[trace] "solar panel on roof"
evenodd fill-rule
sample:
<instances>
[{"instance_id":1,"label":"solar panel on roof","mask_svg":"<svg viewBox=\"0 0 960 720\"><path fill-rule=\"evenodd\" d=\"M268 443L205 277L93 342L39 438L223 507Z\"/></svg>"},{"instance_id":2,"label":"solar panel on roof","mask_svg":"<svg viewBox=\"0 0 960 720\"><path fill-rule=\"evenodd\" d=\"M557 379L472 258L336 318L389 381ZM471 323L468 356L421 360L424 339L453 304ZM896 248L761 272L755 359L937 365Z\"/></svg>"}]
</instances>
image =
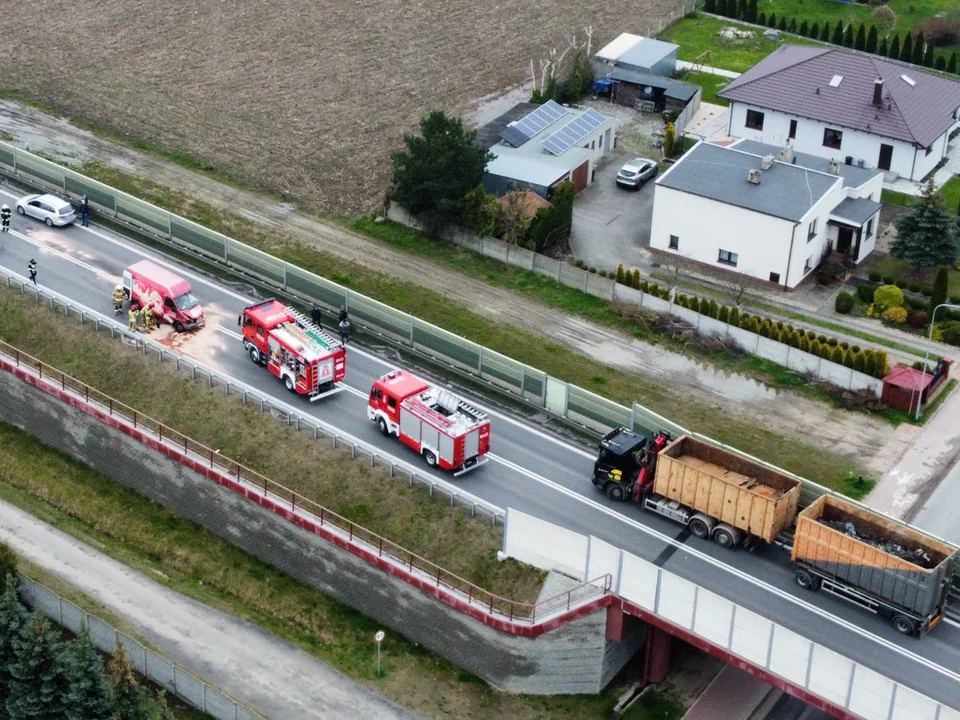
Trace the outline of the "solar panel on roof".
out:
<instances>
[{"instance_id":1,"label":"solar panel on roof","mask_svg":"<svg viewBox=\"0 0 960 720\"><path fill-rule=\"evenodd\" d=\"M512 123L503 128L503 129L500 133L501 140L512 146L517 148L520 147L530 139L523 131L516 127L516 123Z\"/></svg>"},{"instance_id":2,"label":"solar panel on roof","mask_svg":"<svg viewBox=\"0 0 960 720\"><path fill-rule=\"evenodd\" d=\"M549 100L511 126L524 134L529 139L535 136L566 113L565 109L553 100Z\"/></svg>"},{"instance_id":3,"label":"solar panel on roof","mask_svg":"<svg viewBox=\"0 0 960 720\"><path fill-rule=\"evenodd\" d=\"M541 142L542 147L551 153L557 156L561 155L569 149L587 137L606 122L606 118L593 109L588 109L577 117L549 136Z\"/></svg>"}]
</instances>

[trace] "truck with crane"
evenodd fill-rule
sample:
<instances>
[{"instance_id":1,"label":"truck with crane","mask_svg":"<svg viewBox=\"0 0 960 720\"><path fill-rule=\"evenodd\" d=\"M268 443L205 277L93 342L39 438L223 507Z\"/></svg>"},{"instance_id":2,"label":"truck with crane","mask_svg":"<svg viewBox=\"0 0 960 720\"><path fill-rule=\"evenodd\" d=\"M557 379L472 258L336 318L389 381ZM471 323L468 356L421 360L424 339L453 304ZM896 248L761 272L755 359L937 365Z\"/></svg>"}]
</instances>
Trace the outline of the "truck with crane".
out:
<instances>
[{"instance_id":1,"label":"truck with crane","mask_svg":"<svg viewBox=\"0 0 960 720\"><path fill-rule=\"evenodd\" d=\"M340 384L345 376L346 354L342 343L298 311L272 298L245 307L237 322L242 328L243 346L254 363L266 367L269 372L281 380L290 392L307 396L311 402L332 395L343 389Z\"/></svg>"},{"instance_id":2,"label":"truck with crane","mask_svg":"<svg viewBox=\"0 0 960 720\"><path fill-rule=\"evenodd\" d=\"M825 494L801 511L799 479L686 434L674 439L663 430L649 436L620 427L602 438L593 472L593 484L612 500L637 502L645 509L682 524L697 538L710 539L725 548L758 544L776 545L789 551L796 584L805 589L826 591L889 619L899 632L910 635L923 635L939 623L946 612L954 574L960 570L960 551L930 536L839 497Z\"/></svg>"},{"instance_id":3,"label":"truck with crane","mask_svg":"<svg viewBox=\"0 0 960 720\"><path fill-rule=\"evenodd\" d=\"M475 469L489 461L486 455L490 448L490 421L485 413L447 390L434 386L402 370L393 370L377 379L371 388L367 410L368 419L376 423L384 435L397 437L400 441L420 454L428 466L452 471L455 477Z\"/></svg>"}]
</instances>

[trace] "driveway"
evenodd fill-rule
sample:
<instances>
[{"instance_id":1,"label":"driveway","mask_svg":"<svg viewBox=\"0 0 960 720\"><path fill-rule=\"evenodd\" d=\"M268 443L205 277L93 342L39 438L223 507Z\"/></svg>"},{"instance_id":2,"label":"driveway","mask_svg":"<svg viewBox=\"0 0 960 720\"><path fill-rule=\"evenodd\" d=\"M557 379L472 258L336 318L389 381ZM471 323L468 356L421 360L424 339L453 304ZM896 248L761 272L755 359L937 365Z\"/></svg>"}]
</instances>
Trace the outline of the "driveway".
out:
<instances>
[{"instance_id":1,"label":"driveway","mask_svg":"<svg viewBox=\"0 0 960 720\"><path fill-rule=\"evenodd\" d=\"M645 258L643 250L649 243L653 207L654 181L650 180L638 190L625 189L616 185L615 178L620 168L632 156L623 152L616 152L609 156L604 166L597 170L594 182L578 194L574 202L573 221L570 243L575 257L598 269L614 271L621 262L626 267L638 267Z\"/></svg>"}]
</instances>

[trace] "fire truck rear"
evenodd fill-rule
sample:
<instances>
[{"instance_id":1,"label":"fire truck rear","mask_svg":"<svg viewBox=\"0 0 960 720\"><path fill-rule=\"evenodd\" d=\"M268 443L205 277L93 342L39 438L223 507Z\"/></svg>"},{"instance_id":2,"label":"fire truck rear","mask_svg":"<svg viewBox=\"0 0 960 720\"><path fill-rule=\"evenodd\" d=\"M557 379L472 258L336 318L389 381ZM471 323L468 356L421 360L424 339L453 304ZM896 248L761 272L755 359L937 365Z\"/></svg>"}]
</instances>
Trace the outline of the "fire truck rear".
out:
<instances>
[{"instance_id":1,"label":"fire truck rear","mask_svg":"<svg viewBox=\"0 0 960 720\"><path fill-rule=\"evenodd\" d=\"M485 413L447 391L433 386L422 380L400 370L394 370L375 381L370 394L367 412L369 419L376 422L384 435L393 436L422 455L429 466L453 471L457 477L489 461L485 456L490 447L490 423Z\"/></svg>"},{"instance_id":2,"label":"fire truck rear","mask_svg":"<svg viewBox=\"0 0 960 720\"><path fill-rule=\"evenodd\" d=\"M281 380L289 391L308 396L311 402L343 390L338 384L345 377L346 354L341 342L299 313L272 298L246 307L238 320L243 332L243 346L254 363L266 366L269 371Z\"/></svg>"}]
</instances>

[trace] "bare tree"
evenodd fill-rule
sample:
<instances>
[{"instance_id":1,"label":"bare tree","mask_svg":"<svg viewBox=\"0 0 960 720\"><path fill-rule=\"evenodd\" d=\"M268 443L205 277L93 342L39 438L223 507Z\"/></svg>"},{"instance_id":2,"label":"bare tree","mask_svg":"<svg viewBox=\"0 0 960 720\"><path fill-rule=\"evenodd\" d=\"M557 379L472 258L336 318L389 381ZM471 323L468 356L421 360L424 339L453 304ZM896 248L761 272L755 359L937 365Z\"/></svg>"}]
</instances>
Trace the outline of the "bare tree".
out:
<instances>
[{"instance_id":1,"label":"bare tree","mask_svg":"<svg viewBox=\"0 0 960 720\"><path fill-rule=\"evenodd\" d=\"M530 217L528 213L526 190L515 190L505 194L505 200L501 205L496 224L501 238L506 242L513 245L518 245L524 238L530 223Z\"/></svg>"},{"instance_id":2,"label":"bare tree","mask_svg":"<svg viewBox=\"0 0 960 720\"><path fill-rule=\"evenodd\" d=\"M568 44L561 53L555 46L549 50L545 59L539 59L540 73L539 83L534 67L534 63L531 58L530 69L534 91L544 91L551 80L555 80L560 72L564 62L571 50L578 51L586 48L588 57L592 41L592 25L584 28L588 39L584 42L579 42L576 33L568 38Z\"/></svg>"},{"instance_id":3,"label":"bare tree","mask_svg":"<svg viewBox=\"0 0 960 720\"><path fill-rule=\"evenodd\" d=\"M735 306L740 307L744 295L750 289L754 287L753 277L749 275L747 270L742 271L738 271L730 282L730 295L734 302Z\"/></svg>"}]
</instances>

